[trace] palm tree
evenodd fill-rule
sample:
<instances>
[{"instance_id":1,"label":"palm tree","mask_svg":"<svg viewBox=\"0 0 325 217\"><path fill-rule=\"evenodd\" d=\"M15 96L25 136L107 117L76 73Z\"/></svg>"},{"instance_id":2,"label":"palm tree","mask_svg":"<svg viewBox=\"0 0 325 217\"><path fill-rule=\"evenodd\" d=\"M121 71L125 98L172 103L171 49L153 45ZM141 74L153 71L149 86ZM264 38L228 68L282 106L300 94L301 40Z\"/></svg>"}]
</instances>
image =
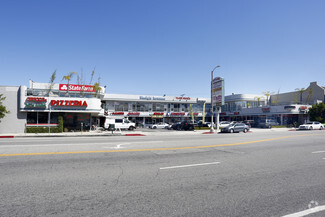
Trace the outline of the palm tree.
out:
<instances>
[{"instance_id":1,"label":"palm tree","mask_svg":"<svg viewBox=\"0 0 325 217\"><path fill-rule=\"evenodd\" d=\"M266 102L268 106L268 104L270 95L274 94L274 92L267 91L262 93L266 96Z\"/></svg>"},{"instance_id":2,"label":"palm tree","mask_svg":"<svg viewBox=\"0 0 325 217\"><path fill-rule=\"evenodd\" d=\"M258 104L258 108L260 105L260 100L265 97L262 96L260 97L254 97L254 99L257 99Z\"/></svg>"},{"instance_id":3,"label":"palm tree","mask_svg":"<svg viewBox=\"0 0 325 217\"><path fill-rule=\"evenodd\" d=\"M296 88L295 90L300 93L300 104L302 104L302 94L306 91L308 91L304 88Z\"/></svg>"},{"instance_id":4,"label":"palm tree","mask_svg":"<svg viewBox=\"0 0 325 217\"><path fill-rule=\"evenodd\" d=\"M74 74L79 74L76 72L70 72L68 75L64 76L63 76L62 80L67 80L68 81L67 88L67 93L69 93L69 84L71 79Z\"/></svg>"},{"instance_id":5,"label":"palm tree","mask_svg":"<svg viewBox=\"0 0 325 217\"><path fill-rule=\"evenodd\" d=\"M91 78L89 84L90 85L91 85L95 72L95 70L96 66L93 71L92 69Z\"/></svg>"},{"instance_id":6,"label":"palm tree","mask_svg":"<svg viewBox=\"0 0 325 217\"><path fill-rule=\"evenodd\" d=\"M48 94L49 96L53 88L55 79L56 79L56 69L52 74L50 78L50 82Z\"/></svg>"},{"instance_id":7,"label":"palm tree","mask_svg":"<svg viewBox=\"0 0 325 217\"><path fill-rule=\"evenodd\" d=\"M96 90L96 94L98 97L98 93L101 92L102 88L100 86L100 79L102 78L98 77L98 82L94 83L93 87L94 87L95 92Z\"/></svg>"},{"instance_id":8,"label":"palm tree","mask_svg":"<svg viewBox=\"0 0 325 217\"><path fill-rule=\"evenodd\" d=\"M308 90L308 95L306 100L306 104L309 104L310 98L313 93L313 89L311 88L306 89Z\"/></svg>"},{"instance_id":9,"label":"palm tree","mask_svg":"<svg viewBox=\"0 0 325 217\"><path fill-rule=\"evenodd\" d=\"M296 93L294 93L294 103L297 104L298 104L297 99L298 94Z\"/></svg>"}]
</instances>

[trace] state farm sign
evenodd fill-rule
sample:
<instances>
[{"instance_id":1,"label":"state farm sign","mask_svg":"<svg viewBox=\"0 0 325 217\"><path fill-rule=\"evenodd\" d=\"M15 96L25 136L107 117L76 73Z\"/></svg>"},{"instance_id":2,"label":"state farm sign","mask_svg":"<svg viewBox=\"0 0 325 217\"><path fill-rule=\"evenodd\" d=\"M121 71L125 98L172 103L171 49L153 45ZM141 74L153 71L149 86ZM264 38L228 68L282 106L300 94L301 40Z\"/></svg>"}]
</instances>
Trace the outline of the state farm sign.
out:
<instances>
[{"instance_id":1,"label":"state farm sign","mask_svg":"<svg viewBox=\"0 0 325 217\"><path fill-rule=\"evenodd\" d=\"M88 85L79 85L69 84L69 91L86 92L96 92L94 86ZM68 89L68 84L59 84L59 90L63 91L67 91Z\"/></svg>"}]
</instances>

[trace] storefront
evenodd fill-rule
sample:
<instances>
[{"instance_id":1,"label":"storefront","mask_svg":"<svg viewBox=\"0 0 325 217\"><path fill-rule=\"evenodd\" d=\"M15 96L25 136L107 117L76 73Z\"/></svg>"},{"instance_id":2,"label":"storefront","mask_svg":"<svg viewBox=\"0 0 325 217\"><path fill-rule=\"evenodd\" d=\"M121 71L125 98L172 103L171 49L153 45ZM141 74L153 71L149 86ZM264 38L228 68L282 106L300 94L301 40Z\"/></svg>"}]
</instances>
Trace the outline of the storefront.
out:
<instances>
[{"instance_id":1,"label":"storefront","mask_svg":"<svg viewBox=\"0 0 325 217\"><path fill-rule=\"evenodd\" d=\"M204 110L207 99L196 98L180 96L181 97L167 96L136 95L116 94L105 94L103 101L106 117L114 118L119 117L126 117L133 122L135 122L137 127L145 127L149 125L161 122L168 123L173 123L184 120L191 119L192 115L195 120L201 120L205 116L211 116L210 113L205 113Z\"/></svg>"},{"instance_id":2,"label":"storefront","mask_svg":"<svg viewBox=\"0 0 325 217\"><path fill-rule=\"evenodd\" d=\"M28 88L25 86L21 86L20 91L20 98L19 111L27 114L26 127L49 126L57 126L59 117L63 117L63 123L64 131L74 131L89 130L93 124L97 124L97 120L103 110L101 107L101 100L98 94L88 85L84 87L81 85L76 85L70 84L68 93L66 84L55 84L50 92L48 88L48 84L38 83L33 82L32 86Z\"/></svg>"}]
</instances>

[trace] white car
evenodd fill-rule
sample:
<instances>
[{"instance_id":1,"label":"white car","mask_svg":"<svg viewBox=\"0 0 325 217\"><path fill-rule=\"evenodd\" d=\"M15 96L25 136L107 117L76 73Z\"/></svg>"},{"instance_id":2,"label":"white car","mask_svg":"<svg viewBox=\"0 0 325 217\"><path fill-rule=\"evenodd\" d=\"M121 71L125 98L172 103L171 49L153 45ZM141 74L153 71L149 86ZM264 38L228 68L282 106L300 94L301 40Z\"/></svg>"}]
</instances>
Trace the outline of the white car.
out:
<instances>
[{"instance_id":1,"label":"white car","mask_svg":"<svg viewBox=\"0 0 325 217\"><path fill-rule=\"evenodd\" d=\"M229 126L230 124L230 122L226 121L221 121L219 124L219 128L221 129Z\"/></svg>"},{"instance_id":2,"label":"white car","mask_svg":"<svg viewBox=\"0 0 325 217\"><path fill-rule=\"evenodd\" d=\"M305 124L299 126L299 130L315 130L317 129L322 130L324 127L324 125L319 122L309 122Z\"/></svg>"},{"instance_id":3,"label":"white car","mask_svg":"<svg viewBox=\"0 0 325 217\"><path fill-rule=\"evenodd\" d=\"M160 123L151 125L150 128L155 129L160 128L161 129L170 127L169 126L169 124L161 122Z\"/></svg>"}]
</instances>

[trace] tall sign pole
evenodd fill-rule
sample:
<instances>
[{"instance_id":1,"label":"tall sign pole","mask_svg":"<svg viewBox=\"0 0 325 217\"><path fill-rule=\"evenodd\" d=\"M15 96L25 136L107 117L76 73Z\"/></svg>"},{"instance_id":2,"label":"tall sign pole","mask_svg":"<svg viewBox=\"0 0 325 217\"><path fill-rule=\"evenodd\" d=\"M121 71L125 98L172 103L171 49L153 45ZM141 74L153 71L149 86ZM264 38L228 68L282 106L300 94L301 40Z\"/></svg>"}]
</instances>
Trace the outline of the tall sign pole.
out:
<instances>
[{"instance_id":1,"label":"tall sign pole","mask_svg":"<svg viewBox=\"0 0 325 217\"><path fill-rule=\"evenodd\" d=\"M216 68L220 67L218 64L211 72L211 123L210 132L214 132L215 131L214 129L214 125L213 127L214 123L213 119L214 113L214 109L213 109L215 104L214 91L214 84L213 73Z\"/></svg>"}]
</instances>

